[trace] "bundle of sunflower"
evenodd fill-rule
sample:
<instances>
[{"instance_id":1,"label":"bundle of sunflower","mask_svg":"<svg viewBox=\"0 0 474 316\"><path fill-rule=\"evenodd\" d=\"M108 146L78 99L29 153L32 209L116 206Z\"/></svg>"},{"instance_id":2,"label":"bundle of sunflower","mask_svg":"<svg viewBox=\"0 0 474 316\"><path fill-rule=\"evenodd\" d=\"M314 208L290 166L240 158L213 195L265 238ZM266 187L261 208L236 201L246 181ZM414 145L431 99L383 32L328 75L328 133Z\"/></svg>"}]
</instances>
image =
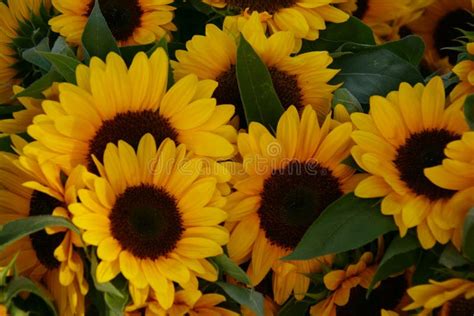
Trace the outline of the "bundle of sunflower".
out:
<instances>
[{"instance_id":1,"label":"bundle of sunflower","mask_svg":"<svg viewBox=\"0 0 474 316\"><path fill-rule=\"evenodd\" d=\"M470 0L254 0L1 0L0 11L0 315L144 315L371 316L438 315L469 316L474 314L474 5Z\"/></svg>"}]
</instances>

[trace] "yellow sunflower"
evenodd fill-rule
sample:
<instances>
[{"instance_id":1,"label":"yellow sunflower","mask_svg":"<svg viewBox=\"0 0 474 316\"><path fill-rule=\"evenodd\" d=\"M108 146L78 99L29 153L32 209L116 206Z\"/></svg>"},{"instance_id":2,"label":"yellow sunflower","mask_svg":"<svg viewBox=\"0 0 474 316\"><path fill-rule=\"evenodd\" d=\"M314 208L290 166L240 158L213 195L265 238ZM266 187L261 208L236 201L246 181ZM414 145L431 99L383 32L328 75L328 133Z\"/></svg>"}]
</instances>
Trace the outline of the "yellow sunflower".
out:
<instances>
[{"instance_id":1,"label":"yellow sunflower","mask_svg":"<svg viewBox=\"0 0 474 316\"><path fill-rule=\"evenodd\" d=\"M421 10L432 2L434 0L401 0L397 1L375 0L350 0L340 4L337 6L344 11L358 18L371 27L378 40L392 40L397 39L400 27L412 21L421 14Z\"/></svg>"},{"instance_id":2,"label":"yellow sunflower","mask_svg":"<svg viewBox=\"0 0 474 316\"><path fill-rule=\"evenodd\" d=\"M96 160L96 164L101 176L86 172L87 188L77 191L81 202L70 205L69 209L73 215L73 223L84 230L83 239L87 244L98 246L97 254L100 261L97 268L97 281L106 283L122 273L139 294L135 303L145 302L150 286L155 292L156 298L162 308L169 309L173 304L176 282L184 289L197 289L197 276L213 281L217 280L217 271L205 258L223 254L222 246L228 242L228 231L219 225L228 216L221 208L225 201L216 188L217 179L213 177L200 177L203 162L201 158L186 159L186 145L177 145L170 139L163 140L157 151L155 140L151 134L145 134L139 143L136 154L133 147L123 141L119 141L118 147L110 143L104 153L103 165Z\"/></svg>"},{"instance_id":3,"label":"yellow sunflower","mask_svg":"<svg viewBox=\"0 0 474 316\"><path fill-rule=\"evenodd\" d=\"M422 308L422 311L416 315L425 316L431 315L432 311L436 309L438 311L435 315L444 316L457 316L472 315L474 312L474 282L467 280L455 278L440 282L430 280L430 284L419 285L408 289L408 295L413 299L413 303L407 306L404 310L410 310Z\"/></svg>"},{"instance_id":4,"label":"yellow sunflower","mask_svg":"<svg viewBox=\"0 0 474 316\"><path fill-rule=\"evenodd\" d=\"M372 175L360 183L355 190L356 195L363 198L383 197L381 208L382 214L393 215L401 236L405 236L409 228L416 227L419 241L425 250L433 247L436 241L445 244L451 239L452 229L446 229L441 216L456 191L441 188L431 183L424 174L425 168L436 166L445 158L444 151L447 144L458 139L468 128L459 105L455 104L445 107L445 93L442 79L436 76L425 86L418 84L414 87L402 82L399 91L390 92L387 97L373 96L370 100L370 114L354 113L351 117L358 130L353 132L352 137L356 144L352 150L352 154L358 165Z\"/></svg>"},{"instance_id":5,"label":"yellow sunflower","mask_svg":"<svg viewBox=\"0 0 474 316\"><path fill-rule=\"evenodd\" d=\"M291 32L296 39L294 48L301 47L301 39L316 40L319 36L319 31L326 29L326 22L342 23L348 19L348 15L333 5L346 0L274 0L270 1L264 0L202 0L208 4L220 8L227 7L239 9L240 15L226 17L226 20L232 20L231 24L241 26L249 19L254 12L258 14L260 20L270 32L285 31Z\"/></svg>"},{"instance_id":6,"label":"yellow sunflower","mask_svg":"<svg viewBox=\"0 0 474 316\"><path fill-rule=\"evenodd\" d=\"M176 292L173 305L169 308L165 309L157 302L155 293L153 291L150 296L149 301L145 307L139 310L126 312L126 316L139 316L143 315L143 311L147 316L182 316L186 315L193 316L238 316L238 314L234 312L219 306L218 305L226 301L226 299L223 295L217 294L203 294L201 291L188 289L189 290L181 290Z\"/></svg>"},{"instance_id":7,"label":"yellow sunflower","mask_svg":"<svg viewBox=\"0 0 474 316\"><path fill-rule=\"evenodd\" d=\"M13 113L11 118L0 120L0 133L14 134L26 132L28 126L32 124L33 119L36 115L44 113L42 109L41 104L43 100L30 97L19 97L18 100L24 107L24 109ZM58 96L57 85L55 84L50 88L46 89L42 94L47 99L58 100ZM24 90L21 86L13 86L13 93L17 94Z\"/></svg>"},{"instance_id":8,"label":"yellow sunflower","mask_svg":"<svg viewBox=\"0 0 474 316\"><path fill-rule=\"evenodd\" d=\"M259 123L252 122L249 127L249 132L239 134L238 142L239 152L243 159L244 178L235 183L235 192L229 196L226 208L229 214L228 225L232 227L228 249L230 257L239 264L251 259L248 272L253 284L258 285L272 268L273 271L273 291L275 302L282 305L293 291L297 299L303 299L311 281L304 274L319 271L321 263L329 264L332 257L319 258L303 261L284 261L279 259L290 253L296 247L306 230L328 205L346 193L351 192L362 176L354 174L354 170L340 162L348 156L352 142L350 138L352 126L349 122L330 130L331 120L329 115L321 126L318 122L316 113L311 107L307 106L300 117L295 107L291 106L280 119L275 136Z\"/></svg>"},{"instance_id":9,"label":"yellow sunflower","mask_svg":"<svg viewBox=\"0 0 474 316\"><path fill-rule=\"evenodd\" d=\"M263 28L258 19L256 12L245 25L242 30L243 35L256 51L269 70L276 92L285 108L293 105L301 109L307 105L312 105L322 121L329 112L332 93L337 87L326 83L336 75L338 71L326 68L332 63L332 59L327 52L311 52L295 56L291 56L294 40L291 34L287 32L278 32L267 38ZM227 31L218 29L215 25L207 24L205 36L196 36L186 44L187 51L181 50L176 52L177 62L171 61L175 78L179 79L189 74L195 74L201 79L209 79L216 80L219 84L213 95L219 103L228 103L236 106L236 112L242 121L245 117L236 76L237 39Z\"/></svg>"},{"instance_id":10,"label":"yellow sunflower","mask_svg":"<svg viewBox=\"0 0 474 316\"><path fill-rule=\"evenodd\" d=\"M454 229L452 240L455 245L460 249L462 238L463 225L466 214L474 204L474 162L472 157L474 157L474 132L467 132L463 134L461 139L447 144L445 151L446 159L443 160L441 165L426 169L425 174L432 182L443 189L460 191L452 199L449 206L443 210L443 214L439 214L444 218L438 222L444 229Z\"/></svg>"},{"instance_id":11,"label":"yellow sunflower","mask_svg":"<svg viewBox=\"0 0 474 316\"><path fill-rule=\"evenodd\" d=\"M75 249L82 245L80 236L63 228L48 228L47 230L35 233L16 242L0 253L0 265L5 266L18 253L16 264L17 272L45 285L52 295L60 315L84 315L84 298L89 286L84 278L84 266L81 258ZM38 163L37 159L27 156L18 156L11 154L3 153L0 157L0 224L3 225L11 221L37 215L52 215L70 218L66 206L75 201L76 186L80 184L80 168L73 171L64 185L61 180L60 168L49 162ZM14 136L13 141L17 151L21 153L26 141Z\"/></svg>"},{"instance_id":12,"label":"yellow sunflower","mask_svg":"<svg viewBox=\"0 0 474 316\"><path fill-rule=\"evenodd\" d=\"M470 0L437 0L432 3L424 12L419 19L407 25L408 30L422 37L426 45L425 58L427 65L433 70L440 70L447 73L457 62L457 51L444 48L460 46L456 39L464 35L459 29L472 32L474 29L474 18L472 14L473 4Z\"/></svg>"},{"instance_id":13,"label":"yellow sunflower","mask_svg":"<svg viewBox=\"0 0 474 316\"><path fill-rule=\"evenodd\" d=\"M42 104L45 114L36 116L33 125L29 126L28 133L38 141L30 144L25 150L36 154L42 159L54 161L68 172L78 164L83 164L93 171L97 171L91 155L101 159L108 143L123 140L136 148L141 137L147 133L151 133L158 144L166 138L185 144L194 154L216 158L232 156L235 149L231 142L235 142L236 130L227 123L234 113L234 107L230 105L216 106L216 100L210 97L218 84L210 80L199 81L195 75L189 75L179 81L167 92L168 60L164 50L159 48L149 59L144 52L136 55L129 70L121 58L113 52L109 54L105 63L96 58L91 59L90 67L80 65L77 69L77 85L66 83L59 84L59 102L47 100Z\"/></svg>"},{"instance_id":14,"label":"yellow sunflower","mask_svg":"<svg viewBox=\"0 0 474 316\"><path fill-rule=\"evenodd\" d=\"M120 46L143 44L148 44L158 40L164 37L168 40L170 39L170 32L176 30L176 26L172 23L174 7L170 5L175 1L171 0L162 0L158 1L142 0L99 0L101 11L114 37ZM51 29L65 37L68 42L76 45L80 45L83 32L89 16L93 8L95 0L85 0L81 1L65 0L52 0L54 6L60 13L60 15L52 18L49 22Z\"/></svg>"},{"instance_id":15,"label":"yellow sunflower","mask_svg":"<svg viewBox=\"0 0 474 316\"><path fill-rule=\"evenodd\" d=\"M38 79L40 74L34 66L22 58L21 55L24 50L34 47L46 36L49 30L48 26L46 22L49 17L50 0L10 0L6 1L0 1L0 14L2 18L0 20L0 105L12 102L13 92L12 87L17 84L26 86Z\"/></svg>"},{"instance_id":16,"label":"yellow sunflower","mask_svg":"<svg viewBox=\"0 0 474 316\"><path fill-rule=\"evenodd\" d=\"M455 65L452 70L458 77L460 81L453 90L450 94L450 100L454 101L461 98L463 101L465 96L474 93L474 42L466 44L466 50L468 55L468 59L461 61Z\"/></svg>"},{"instance_id":17,"label":"yellow sunflower","mask_svg":"<svg viewBox=\"0 0 474 316\"><path fill-rule=\"evenodd\" d=\"M405 292L408 286L408 281L404 274L389 278L377 284L367 299L366 296L367 290L377 269L372 253L366 252L361 257L357 263L349 265L343 270L334 270L326 274L323 279L324 285L330 292L330 296L311 307L310 314L314 316L332 316L355 315L377 315L388 316L397 315L392 309L398 310L403 305L406 297Z\"/></svg>"}]
</instances>

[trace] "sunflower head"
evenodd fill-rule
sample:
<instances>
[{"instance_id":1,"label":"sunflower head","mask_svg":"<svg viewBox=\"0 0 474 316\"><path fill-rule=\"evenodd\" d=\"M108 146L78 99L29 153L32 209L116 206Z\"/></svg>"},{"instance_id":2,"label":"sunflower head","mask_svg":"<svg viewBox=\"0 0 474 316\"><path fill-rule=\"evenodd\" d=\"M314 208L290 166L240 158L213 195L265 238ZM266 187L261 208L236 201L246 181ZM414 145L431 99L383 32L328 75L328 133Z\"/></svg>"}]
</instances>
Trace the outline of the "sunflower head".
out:
<instances>
[{"instance_id":1,"label":"sunflower head","mask_svg":"<svg viewBox=\"0 0 474 316\"><path fill-rule=\"evenodd\" d=\"M98 172L93 157L101 159L108 143L116 143L120 140L124 140L136 149L142 136L147 133L151 133L158 144L167 138L185 145L197 155L225 159L234 155L236 132L234 128L227 124L234 112L234 107L230 105L216 106L216 99L210 98L218 83L208 80L199 81L195 75L190 75L180 80L167 91L168 59L163 49L159 48L149 59L145 53L137 53L129 69L121 57L111 52L105 62L93 57L89 66L79 65L76 72L77 85L66 83L59 84L59 101L45 100L42 105L45 114L36 117L33 125L28 126L28 133L38 141L29 145L26 150L45 159L50 159L65 169L68 174L77 164L86 165L90 171Z\"/></svg>"},{"instance_id":2,"label":"sunflower head","mask_svg":"<svg viewBox=\"0 0 474 316\"><path fill-rule=\"evenodd\" d=\"M103 157L103 163L96 161L99 176L86 172L87 188L78 192L80 203L72 204L69 208L73 215L73 222L84 230L83 239L87 243L98 247L97 252L100 262L97 268L97 278L99 282L107 282L121 272L140 295L136 295L140 301L145 303L150 286L155 292L157 300L166 311L173 305L175 289L174 281L184 289L197 288L197 276L214 282L217 277L217 270L205 259L223 253L222 246L228 242L228 232L219 225L228 216L221 208L225 202L216 187L217 179L212 176L202 176L203 161L199 158L193 158L188 155L184 145L176 146L171 139L164 140L157 150L155 140L151 134L146 134L139 143L137 151L130 145L120 140L118 145L108 144ZM141 302L133 302L137 305Z\"/></svg>"},{"instance_id":3,"label":"sunflower head","mask_svg":"<svg viewBox=\"0 0 474 316\"><path fill-rule=\"evenodd\" d=\"M98 2L102 13L114 37L120 45L129 45L148 44L163 38L170 39L170 32L176 30L176 26L172 23L174 6L171 6L174 0L167 0L156 2L144 0L99 0ZM49 20L52 30L64 36L70 44L80 45L82 34L87 23L88 18L94 6L95 0L74 1L62 0L54 0L53 5L61 14Z\"/></svg>"},{"instance_id":4,"label":"sunflower head","mask_svg":"<svg viewBox=\"0 0 474 316\"><path fill-rule=\"evenodd\" d=\"M49 29L47 22L52 13L50 7L50 0L44 0L39 1L31 0L10 0L8 1L0 2L0 10L2 17L0 25L0 104L10 103L13 95L12 87L16 84L23 86L27 86L42 76L42 72L40 68L28 62L23 56L24 52L38 45L43 41L48 41Z\"/></svg>"},{"instance_id":5,"label":"sunflower head","mask_svg":"<svg viewBox=\"0 0 474 316\"><path fill-rule=\"evenodd\" d=\"M319 118L322 122L329 112L333 92L338 86L329 85L328 81L334 77L339 71L327 68L331 64L332 59L327 52L313 52L292 56L294 39L290 32L279 32L267 37L263 26L259 21L258 14L254 13L242 29L242 34L262 60L269 70L275 90L282 104L286 108L293 105L301 110L307 105L311 105L317 112ZM242 102L239 91L236 73L237 45L238 39L224 27L223 31L211 24L207 24L205 36L196 36L187 43L187 51L176 51L177 62L172 62L175 78L179 79L189 74L195 74L201 79L210 79L218 81L218 86L213 95L217 100L219 104L232 104L236 106L236 111L242 123L245 116Z\"/></svg>"},{"instance_id":6,"label":"sunflower head","mask_svg":"<svg viewBox=\"0 0 474 316\"><path fill-rule=\"evenodd\" d=\"M88 290L88 284L84 277L84 266L77 249L82 245L80 237L75 233L65 228L48 228L20 240L3 251L0 257L0 265L5 266L17 252L16 268L19 273L42 283L51 293L61 314L80 315L84 313L84 297ZM75 170L64 184L61 178L61 171L57 166L49 162L39 162L36 158L24 154L23 149L26 143L23 139L14 136L13 141L16 150L22 156L10 155L2 155L0 162L2 177L0 185L1 196L8 197L0 202L1 209L6 211L0 214L0 220L2 225L10 221L31 216L50 215L69 218L70 214L67 209L67 205L75 201L75 196L76 187L82 186L79 177L80 169Z\"/></svg>"},{"instance_id":7,"label":"sunflower head","mask_svg":"<svg viewBox=\"0 0 474 316\"><path fill-rule=\"evenodd\" d=\"M438 310L439 315L446 316L471 315L474 311L474 282L467 280L456 278L454 278L439 282L430 279L430 284L419 285L408 289L408 295L412 298L413 302L404 308L404 310L412 310L422 308L420 315L429 315L434 309Z\"/></svg>"},{"instance_id":8,"label":"sunflower head","mask_svg":"<svg viewBox=\"0 0 474 316\"><path fill-rule=\"evenodd\" d=\"M393 215L403 237L409 228L416 227L419 240L424 248L430 248L437 242L446 243L450 240L452 231L443 222L442 215L446 210L447 204L457 191L444 189L433 184L425 175L425 169L440 164L446 156L444 150L447 144L460 138L463 132L468 130L460 104L456 103L445 107L445 95L443 83L439 77L435 77L425 86L418 84L413 87L405 83L401 83L399 91L392 92L387 97L373 96L370 101L370 114L355 113L350 116L358 130L353 132L352 137L356 144L352 149L352 155L359 165L371 175L363 181L355 189L355 194L360 197L382 197L382 214Z\"/></svg>"}]
</instances>

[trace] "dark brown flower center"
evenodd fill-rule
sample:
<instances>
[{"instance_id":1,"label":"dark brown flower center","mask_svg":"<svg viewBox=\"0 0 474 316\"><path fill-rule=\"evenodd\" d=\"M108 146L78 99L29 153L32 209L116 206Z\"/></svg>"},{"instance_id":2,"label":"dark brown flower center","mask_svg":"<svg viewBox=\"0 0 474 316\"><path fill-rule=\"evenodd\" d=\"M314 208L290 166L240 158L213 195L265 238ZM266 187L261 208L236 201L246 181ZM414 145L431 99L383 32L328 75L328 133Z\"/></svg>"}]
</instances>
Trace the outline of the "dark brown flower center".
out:
<instances>
[{"instance_id":1,"label":"dark brown flower center","mask_svg":"<svg viewBox=\"0 0 474 316\"><path fill-rule=\"evenodd\" d=\"M471 13L462 9L458 9L447 14L439 21L433 33L434 45L439 54L442 58L447 57L452 65L456 64L458 52L450 49L444 49L450 47L457 47L461 44L456 40L464 34L459 29L467 31L474 31L474 19Z\"/></svg>"},{"instance_id":2,"label":"dark brown flower center","mask_svg":"<svg viewBox=\"0 0 474 316\"><path fill-rule=\"evenodd\" d=\"M149 185L144 184L127 188L117 199L109 217L111 222L111 228L112 236L117 239L124 250L127 250L136 257L144 259L148 258L153 260L166 255L173 250L180 239L184 229L180 212L179 212L175 198L165 191L164 189Z\"/></svg>"},{"instance_id":3,"label":"dark brown flower center","mask_svg":"<svg viewBox=\"0 0 474 316\"><path fill-rule=\"evenodd\" d=\"M336 311L337 316L359 316L380 315L380 309L393 310L400 304L408 286L404 274L393 278L389 278L383 281L379 286L371 292L369 298L366 299L367 290L360 286L351 289L349 302L344 306L337 306Z\"/></svg>"},{"instance_id":4,"label":"dark brown flower center","mask_svg":"<svg viewBox=\"0 0 474 316\"><path fill-rule=\"evenodd\" d=\"M99 0L100 9L115 39L119 41L124 41L130 38L134 32L141 24L141 17L143 13L138 0ZM94 5L94 0L91 0L87 14L89 17Z\"/></svg>"},{"instance_id":5,"label":"dark brown flower center","mask_svg":"<svg viewBox=\"0 0 474 316\"><path fill-rule=\"evenodd\" d=\"M32 246L40 263L48 269L52 270L59 267L60 263L55 257L54 254L55 249L59 246L65 237L65 233L47 234L45 230L40 231L30 235ZM30 201L30 207L29 216L47 215L51 215L56 207L64 206L62 202L46 194L39 191L33 191Z\"/></svg>"},{"instance_id":6,"label":"dark brown flower center","mask_svg":"<svg viewBox=\"0 0 474 316\"><path fill-rule=\"evenodd\" d=\"M241 125L245 125L245 113L241 98L236 75L236 70L235 65L232 65L230 69L219 76L216 80L219 84L214 94L218 104L233 104L236 108L236 113L241 119ZM270 67L269 70L272 80L274 88L281 102L285 109L292 105L299 107L303 107L301 91L299 87L296 75L291 75L285 72L281 71L274 67Z\"/></svg>"},{"instance_id":7,"label":"dark brown flower center","mask_svg":"<svg viewBox=\"0 0 474 316\"><path fill-rule=\"evenodd\" d=\"M354 16L362 20L367 12L369 8L369 0L357 0L357 10L352 13L353 15Z\"/></svg>"},{"instance_id":8,"label":"dark brown flower center","mask_svg":"<svg viewBox=\"0 0 474 316\"><path fill-rule=\"evenodd\" d=\"M261 226L265 233L267 239L273 244L286 249L291 250L295 248L308 228L318 217L327 206L343 195L339 181L330 170L315 162L302 163L298 161L291 161L286 168L274 171L273 175L265 181L263 191L261 195L261 205L258 211Z\"/></svg>"},{"instance_id":9,"label":"dark brown flower center","mask_svg":"<svg viewBox=\"0 0 474 316\"><path fill-rule=\"evenodd\" d=\"M474 315L474 298L468 299L463 298L465 297L460 296L450 301L443 305L443 307L436 311L435 316L470 316Z\"/></svg>"},{"instance_id":10,"label":"dark brown flower center","mask_svg":"<svg viewBox=\"0 0 474 316\"><path fill-rule=\"evenodd\" d=\"M244 9L248 8L252 11L256 11L261 12L267 11L268 13L272 14L276 12L281 9L291 7L295 5L297 1L295 0L227 0L226 2L231 6L241 8L239 9Z\"/></svg>"},{"instance_id":11,"label":"dark brown flower center","mask_svg":"<svg viewBox=\"0 0 474 316\"><path fill-rule=\"evenodd\" d=\"M118 140L122 140L137 149L140 140L146 133L150 133L154 137L157 144L160 144L164 139L169 138L176 142L179 134L171 125L167 119L161 116L158 112L154 112L146 109L145 111L120 113L116 115L113 119L104 121L94 136L89 143L88 163L87 166L89 171L97 173L97 170L91 155L95 155L97 159L102 160L104 152L108 143L112 143L117 144Z\"/></svg>"},{"instance_id":12,"label":"dark brown flower center","mask_svg":"<svg viewBox=\"0 0 474 316\"><path fill-rule=\"evenodd\" d=\"M450 131L443 129L430 129L410 135L405 144L398 148L396 157L394 164L400 173L400 177L406 184L414 194L424 196L430 200L434 201L445 198L450 198L456 191L443 189L432 183L424 174L424 169L438 165L440 165L445 157L444 150L447 144L455 140L460 139L460 136Z\"/></svg>"}]
</instances>

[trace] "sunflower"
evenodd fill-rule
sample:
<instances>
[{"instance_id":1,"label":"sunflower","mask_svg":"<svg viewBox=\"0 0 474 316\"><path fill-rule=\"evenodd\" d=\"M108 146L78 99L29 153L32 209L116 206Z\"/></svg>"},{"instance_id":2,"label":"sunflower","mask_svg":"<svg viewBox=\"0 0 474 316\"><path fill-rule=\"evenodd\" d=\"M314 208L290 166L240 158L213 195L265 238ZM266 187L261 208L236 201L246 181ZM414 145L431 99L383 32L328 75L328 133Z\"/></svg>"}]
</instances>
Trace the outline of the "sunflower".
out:
<instances>
[{"instance_id":1,"label":"sunflower","mask_svg":"<svg viewBox=\"0 0 474 316\"><path fill-rule=\"evenodd\" d=\"M419 35L422 37L426 45L425 58L427 65L434 70L440 70L447 73L457 61L458 51L444 48L460 46L457 40L464 34L459 30L474 32L474 19L472 14L473 6L471 0L437 0L427 7L422 16L415 21L407 25L407 30Z\"/></svg>"},{"instance_id":2,"label":"sunflower","mask_svg":"<svg viewBox=\"0 0 474 316\"><path fill-rule=\"evenodd\" d=\"M378 315L387 316L398 315L391 309L397 309L403 304L408 283L406 276L404 274L389 278L377 284L367 299L366 297L368 288L377 269L372 253L367 252L362 255L357 263L349 265L343 270L334 270L326 274L323 279L326 289L330 291L330 295L325 299L310 308L310 314L316 316L369 315Z\"/></svg>"},{"instance_id":3,"label":"sunflower","mask_svg":"<svg viewBox=\"0 0 474 316\"><path fill-rule=\"evenodd\" d=\"M249 132L239 134L238 142L239 152L243 159L243 167L246 175L234 185L235 192L230 195L226 207L229 214L228 225L232 227L228 248L229 256L239 264L251 259L248 271L252 284L258 285L272 268L273 272L273 291L275 302L282 305L293 291L297 299L302 299L308 289L310 280L305 275L319 270L322 263L330 264L332 256L302 261L284 261L279 259L292 252L310 225L328 205L346 193L352 191L360 178L351 168L340 162L348 156L352 142L350 136L353 127L349 122L330 130L331 120L329 115L321 127L318 122L316 112L308 105L300 116L295 107L291 106L280 119L275 137L259 123L252 122L249 127Z\"/></svg>"},{"instance_id":4,"label":"sunflower","mask_svg":"<svg viewBox=\"0 0 474 316\"><path fill-rule=\"evenodd\" d=\"M291 34L287 32L278 32L267 38L263 28L258 19L256 12L245 25L242 31L243 35L256 51L269 70L275 90L285 108L293 105L301 109L307 105L312 105L322 121L329 112L332 93L337 87L327 83L339 71L326 68L332 63L332 59L327 52L311 52L295 56L291 56L294 40ZM187 51L180 50L176 52L177 62L171 61L175 78L179 79L189 74L195 74L201 79L209 79L216 80L219 84L213 95L219 103L232 104L236 106L236 111L242 122L245 116L237 81L236 72L237 39L225 29L220 31L215 25L207 24L205 36L195 36L186 45Z\"/></svg>"},{"instance_id":5,"label":"sunflower","mask_svg":"<svg viewBox=\"0 0 474 316\"><path fill-rule=\"evenodd\" d=\"M260 19L272 33L279 31L290 31L296 39L295 47L301 46L301 39L314 40L318 39L320 30L326 29L326 22L342 23L348 19L348 15L334 6L335 3L339 3L345 0L274 0L270 1L264 0L202 0L208 4L220 8L228 6L232 9L236 8L241 15L230 16L225 19L235 20L231 23L240 25L245 24L245 20L249 19L254 12L258 14Z\"/></svg>"},{"instance_id":6,"label":"sunflower","mask_svg":"<svg viewBox=\"0 0 474 316\"><path fill-rule=\"evenodd\" d=\"M358 18L371 27L379 41L386 40L392 40L397 38L399 28L411 21L421 13L421 9L430 4L434 0L401 0L397 1L375 0L349 0L338 5L339 8L348 13Z\"/></svg>"},{"instance_id":7,"label":"sunflower","mask_svg":"<svg viewBox=\"0 0 474 316\"><path fill-rule=\"evenodd\" d=\"M456 64L452 70L458 77L460 81L453 90L450 94L450 99L454 101L461 98L463 101L465 96L474 93L474 42L466 44L466 50L468 58Z\"/></svg>"},{"instance_id":8,"label":"sunflower","mask_svg":"<svg viewBox=\"0 0 474 316\"><path fill-rule=\"evenodd\" d=\"M100 170L100 177L88 172L84 176L89 179L88 188L77 191L81 202L68 207L73 215L73 223L84 230L83 239L87 244L98 246L97 253L100 260L97 269L97 282L109 282L121 272L141 296L135 303L142 303L150 286L155 292L157 300L162 308L169 309L173 304L175 289L173 282L177 282L183 289L197 288L197 276L213 281L217 280L217 271L205 258L223 254L222 246L228 242L228 231L219 225L228 216L221 208L225 201L216 188L217 179L213 177L200 177L203 162L201 158L186 159L186 147L182 144L178 146L170 139L163 140L157 151L155 140L151 134L145 134L139 143L137 153L132 146L123 141L119 141L118 147L109 143L104 153L103 164L96 160L97 169Z\"/></svg>"},{"instance_id":9,"label":"sunflower","mask_svg":"<svg viewBox=\"0 0 474 316\"><path fill-rule=\"evenodd\" d=\"M158 40L164 37L170 41L170 32L176 30L176 26L172 23L174 7L170 5L175 1L171 0L151 1L145 0L99 0L99 4L103 15L114 37L120 46L143 44L148 44ZM80 45L83 31L87 23L88 18L94 6L95 0L72 1L68 0L53 0L53 6L62 14L52 18L49 22L51 29L65 37L68 42L76 45Z\"/></svg>"},{"instance_id":10,"label":"sunflower","mask_svg":"<svg viewBox=\"0 0 474 316\"><path fill-rule=\"evenodd\" d=\"M61 166L68 172L78 164L85 164L90 171L97 171L92 157L101 158L108 143L123 140L136 148L141 137L147 133L151 133L158 144L166 138L183 143L196 154L215 158L231 156L235 150L230 141L236 142L236 130L227 123L234 113L234 107L230 105L216 106L216 100L210 97L218 84L210 80L199 81L195 75L190 75L177 82L167 93L168 59L163 49L159 48L149 59L145 53L137 53L129 70L120 56L113 53L108 54L106 63L96 58L91 59L90 67L80 65L77 69L77 85L66 83L59 84L59 102L47 100L42 103L45 114L36 116L33 125L29 126L28 133L38 141L30 144L25 150L38 155L43 159L49 159Z\"/></svg>"},{"instance_id":11,"label":"sunflower","mask_svg":"<svg viewBox=\"0 0 474 316\"><path fill-rule=\"evenodd\" d=\"M201 291L188 289L189 290L181 290L176 292L173 305L169 308L165 309L157 302L155 293L153 291L146 306L146 307L136 311L130 311L125 315L130 316L138 316L143 315L143 310L147 316L162 316L166 315L173 316L182 316L186 315L193 316L217 315L226 316L236 316L239 314L219 306L218 305L226 301L226 299L223 295L217 294L203 294Z\"/></svg>"},{"instance_id":12,"label":"sunflower","mask_svg":"<svg viewBox=\"0 0 474 316\"><path fill-rule=\"evenodd\" d=\"M28 126L32 124L33 118L37 115L44 113L42 109L41 104L43 100L30 97L18 97L18 100L24 108L24 109L17 111L13 113L11 118L0 120L0 133L14 134L26 132ZM47 99L58 100L57 84L56 84L42 92L43 96ZM13 91L16 95L24 90L21 86L14 86Z\"/></svg>"},{"instance_id":13,"label":"sunflower","mask_svg":"<svg viewBox=\"0 0 474 316\"><path fill-rule=\"evenodd\" d=\"M463 134L461 139L447 144L445 151L446 159L442 160L442 164L425 170L425 175L435 184L443 189L459 191L452 199L448 208L444 208L444 213L442 214L443 220L438 221L443 228L448 229L454 229L452 241L459 249L461 245L463 225L465 217L470 208L474 205L474 162L472 158L474 154L474 132L467 132Z\"/></svg>"},{"instance_id":14,"label":"sunflower","mask_svg":"<svg viewBox=\"0 0 474 316\"><path fill-rule=\"evenodd\" d=\"M474 283L473 281L455 278L440 282L430 280L430 284L419 285L408 289L408 295L413 299L413 303L407 306L404 310L411 310L420 308L424 309L417 315L424 316L431 315L431 312L436 309L438 311L436 315L443 316L457 316L472 315L474 312Z\"/></svg>"},{"instance_id":15,"label":"sunflower","mask_svg":"<svg viewBox=\"0 0 474 316\"><path fill-rule=\"evenodd\" d=\"M27 86L33 82L41 76L40 69L30 63L21 57L23 52L28 49L36 46L48 35L49 29L47 22L49 18L50 6L50 0L10 0L1 2L0 0L0 14L2 17L0 20L0 104L4 104L12 102L13 92L12 87L17 84Z\"/></svg>"},{"instance_id":16,"label":"sunflower","mask_svg":"<svg viewBox=\"0 0 474 316\"><path fill-rule=\"evenodd\" d=\"M0 265L5 267L17 253L16 268L17 272L39 282L43 283L51 293L54 299L60 315L84 315L84 297L88 290L88 285L84 277L84 268L82 260L75 248L82 245L80 237L76 234L63 228L49 228L45 231L37 232L16 242L0 253ZM81 172L79 168L73 171L64 185L61 180L60 169L52 163L46 162L39 163L36 159L23 155L19 157L13 154L3 153L0 157L0 224L3 225L11 221L37 215L53 215L69 218L68 204L74 202L76 186L80 185L79 176ZM15 135L13 142L17 151L21 153L26 142Z\"/></svg>"},{"instance_id":17,"label":"sunflower","mask_svg":"<svg viewBox=\"0 0 474 316\"><path fill-rule=\"evenodd\" d=\"M370 100L370 114L355 113L350 116L359 130L353 132L352 137L356 144L351 151L359 166L372 175L360 183L355 191L356 196L367 198L383 197L381 208L382 214L393 215L402 237L406 235L408 228L416 227L419 240L424 249L432 248L437 241L444 244L451 240L452 230L446 228L441 216L456 191L443 189L431 183L424 174L424 169L440 164L445 157L444 150L447 144L460 138L468 128L459 104L453 104L445 108L445 95L443 83L440 77L435 77L425 86L418 84L414 87L402 82L399 91L391 92L387 97L373 96Z\"/></svg>"}]
</instances>

